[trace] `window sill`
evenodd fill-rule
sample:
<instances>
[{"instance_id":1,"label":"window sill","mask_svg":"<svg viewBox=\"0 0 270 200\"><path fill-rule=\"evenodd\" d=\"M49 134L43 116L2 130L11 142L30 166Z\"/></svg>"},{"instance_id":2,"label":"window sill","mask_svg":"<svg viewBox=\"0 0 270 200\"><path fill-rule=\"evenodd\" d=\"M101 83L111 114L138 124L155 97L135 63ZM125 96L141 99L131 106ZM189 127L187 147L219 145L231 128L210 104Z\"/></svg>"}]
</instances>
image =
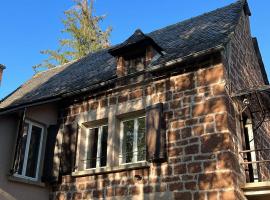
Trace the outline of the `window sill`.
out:
<instances>
[{"instance_id":1,"label":"window sill","mask_svg":"<svg viewBox=\"0 0 270 200\"><path fill-rule=\"evenodd\" d=\"M20 177L17 177L12 175L8 177L8 179L9 181L23 183L37 186L41 187L45 187L45 183L44 183L40 181L35 181Z\"/></svg>"},{"instance_id":2,"label":"window sill","mask_svg":"<svg viewBox=\"0 0 270 200\"><path fill-rule=\"evenodd\" d=\"M81 171L74 172L73 171L72 176L80 176L91 175L95 175L109 173L119 172L128 170L144 168L148 168L150 167L150 163L148 162L140 162L138 163L134 163L122 165L117 166L113 167L106 167L94 169L90 169Z\"/></svg>"}]
</instances>

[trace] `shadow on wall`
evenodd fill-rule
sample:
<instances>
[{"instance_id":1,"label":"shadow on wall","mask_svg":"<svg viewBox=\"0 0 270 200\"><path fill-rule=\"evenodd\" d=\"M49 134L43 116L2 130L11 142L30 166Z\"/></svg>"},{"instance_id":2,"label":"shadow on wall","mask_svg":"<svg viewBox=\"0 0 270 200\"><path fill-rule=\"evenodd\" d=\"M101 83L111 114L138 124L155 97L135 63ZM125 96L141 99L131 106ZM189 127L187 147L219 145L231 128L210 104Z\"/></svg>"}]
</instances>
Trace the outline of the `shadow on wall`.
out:
<instances>
[{"instance_id":1,"label":"shadow on wall","mask_svg":"<svg viewBox=\"0 0 270 200\"><path fill-rule=\"evenodd\" d=\"M17 199L13 197L13 196L2 189L0 187L0 199L3 200L15 200Z\"/></svg>"}]
</instances>

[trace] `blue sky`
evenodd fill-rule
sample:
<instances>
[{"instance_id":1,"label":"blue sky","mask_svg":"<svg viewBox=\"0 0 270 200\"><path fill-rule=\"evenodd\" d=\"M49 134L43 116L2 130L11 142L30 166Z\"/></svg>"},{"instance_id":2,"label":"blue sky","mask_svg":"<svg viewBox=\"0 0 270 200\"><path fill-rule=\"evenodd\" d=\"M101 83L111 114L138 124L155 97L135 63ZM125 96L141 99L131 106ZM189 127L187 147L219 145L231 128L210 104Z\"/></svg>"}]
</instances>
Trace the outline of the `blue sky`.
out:
<instances>
[{"instance_id":1,"label":"blue sky","mask_svg":"<svg viewBox=\"0 0 270 200\"><path fill-rule=\"evenodd\" d=\"M0 62L8 67L4 72L3 81L0 90L0 98L4 97L14 90L30 78L34 73L32 66L38 64L46 57L40 54L40 50L49 49L55 49L61 36L63 12L71 7L74 3L70 0L25 0L21 1L1 1L0 23L1 27L0 36ZM132 0L134 1L120 0L109 1L107 0L96 0L95 5L96 15L104 14L108 15L102 24L102 28L110 25L113 29L111 37L111 43L115 44L122 41L132 34L135 29L140 28L146 33L183 20L226 5L236 1L234 0L170 0L166 1L162 0ZM252 14L251 19L251 25L252 35L258 38L259 44L268 75L270 78L270 28L269 24L270 14L269 10L270 4L270 0L248 0Z\"/></svg>"}]
</instances>

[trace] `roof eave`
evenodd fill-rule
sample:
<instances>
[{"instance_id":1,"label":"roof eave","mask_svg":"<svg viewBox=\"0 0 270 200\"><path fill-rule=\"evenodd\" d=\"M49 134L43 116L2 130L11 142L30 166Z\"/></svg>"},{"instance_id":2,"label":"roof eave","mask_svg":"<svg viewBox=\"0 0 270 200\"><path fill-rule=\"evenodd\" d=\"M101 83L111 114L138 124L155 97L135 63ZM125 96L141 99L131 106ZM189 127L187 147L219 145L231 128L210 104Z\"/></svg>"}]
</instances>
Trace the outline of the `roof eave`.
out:
<instances>
[{"instance_id":1,"label":"roof eave","mask_svg":"<svg viewBox=\"0 0 270 200\"><path fill-rule=\"evenodd\" d=\"M65 98L80 94L81 93L90 91L99 87L105 86L109 84L113 84L111 83L118 80L119 79L114 77L114 78L108 80L79 90L71 93L67 93L57 96L49 98L36 100L37 101L28 102L21 104L13 106L0 109L0 115L6 114L12 112L23 109L27 107L30 107L44 104L49 103L51 103L59 101ZM218 45L218 46L211 48L182 57L168 61L163 64L156 65L149 68L144 71L149 72L153 72L158 70L164 67L168 67L177 64L193 59L195 59L202 56L208 55L212 53L220 52L224 50L224 45ZM120 77L123 78L125 77Z\"/></svg>"}]
</instances>

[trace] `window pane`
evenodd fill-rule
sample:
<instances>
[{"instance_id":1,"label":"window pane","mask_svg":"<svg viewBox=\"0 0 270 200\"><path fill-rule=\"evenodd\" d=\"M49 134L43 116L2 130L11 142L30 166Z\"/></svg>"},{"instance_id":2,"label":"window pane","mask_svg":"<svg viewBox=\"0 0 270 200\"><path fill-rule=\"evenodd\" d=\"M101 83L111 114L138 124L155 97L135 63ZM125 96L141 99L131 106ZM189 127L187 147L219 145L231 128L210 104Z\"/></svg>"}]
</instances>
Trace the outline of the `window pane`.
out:
<instances>
[{"instance_id":1,"label":"window pane","mask_svg":"<svg viewBox=\"0 0 270 200\"><path fill-rule=\"evenodd\" d=\"M23 134L19 142L18 147L18 148L15 166L16 172L16 173L21 175L22 173L23 166L25 153L27 138L28 134L29 124L27 123L25 123L23 129Z\"/></svg>"},{"instance_id":2,"label":"window pane","mask_svg":"<svg viewBox=\"0 0 270 200\"><path fill-rule=\"evenodd\" d=\"M106 166L107 154L107 144L108 130L108 126L103 126L102 129L103 129L102 133L101 144L100 162L100 166L103 167L101 166Z\"/></svg>"},{"instance_id":3,"label":"window pane","mask_svg":"<svg viewBox=\"0 0 270 200\"><path fill-rule=\"evenodd\" d=\"M96 166L97 147L98 137L98 128L93 128L89 130L88 140L87 153L86 168L95 168Z\"/></svg>"},{"instance_id":4,"label":"window pane","mask_svg":"<svg viewBox=\"0 0 270 200\"><path fill-rule=\"evenodd\" d=\"M132 162L133 158L133 149L134 131L134 120L129 120L131 121L127 121L123 122L124 126L124 134L123 147L123 154L126 163Z\"/></svg>"},{"instance_id":5,"label":"window pane","mask_svg":"<svg viewBox=\"0 0 270 200\"><path fill-rule=\"evenodd\" d=\"M141 118L139 118L138 121L138 143L137 141L138 147L138 154L137 161L140 161L145 160L146 153L145 150L146 152L145 146L146 148L145 139L145 131L146 133L145 124L145 117Z\"/></svg>"},{"instance_id":6,"label":"window pane","mask_svg":"<svg viewBox=\"0 0 270 200\"><path fill-rule=\"evenodd\" d=\"M41 136L42 133L42 129L38 127L34 126L32 126L31 137L29 147L28 155L26 172L26 176L35 178L36 176L38 160L40 144Z\"/></svg>"}]
</instances>

